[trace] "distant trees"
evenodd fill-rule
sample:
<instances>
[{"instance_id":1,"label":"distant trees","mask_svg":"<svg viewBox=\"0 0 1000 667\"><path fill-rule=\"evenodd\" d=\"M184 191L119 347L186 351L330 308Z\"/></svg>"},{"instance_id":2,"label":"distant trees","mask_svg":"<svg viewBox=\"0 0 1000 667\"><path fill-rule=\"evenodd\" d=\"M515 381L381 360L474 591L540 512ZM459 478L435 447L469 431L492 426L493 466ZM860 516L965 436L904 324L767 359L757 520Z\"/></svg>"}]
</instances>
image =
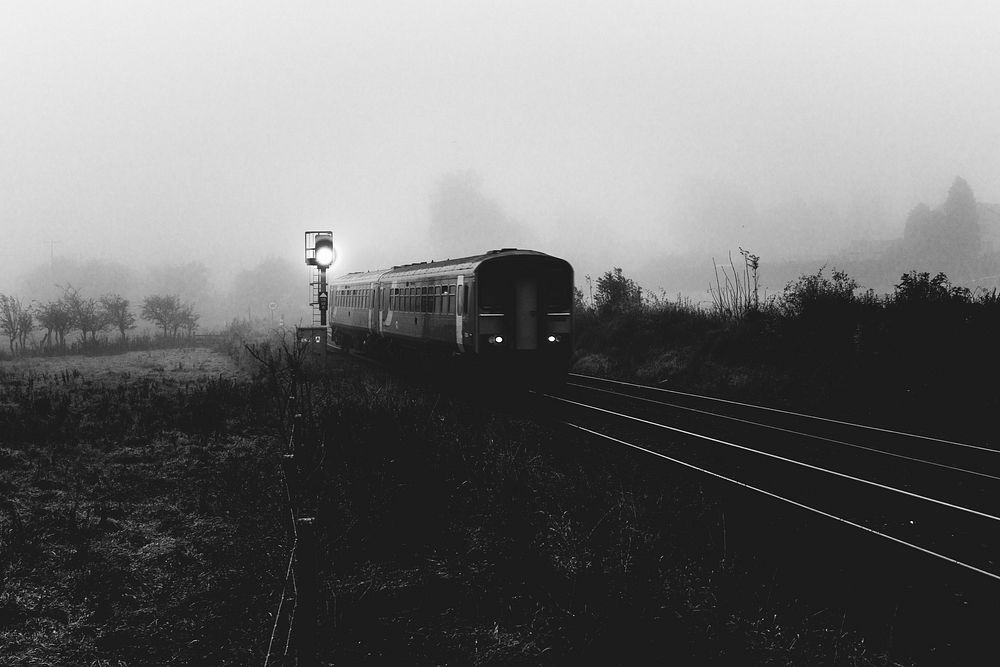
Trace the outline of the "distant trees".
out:
<instances>
[{"instance_id":1,"label":"distant trees","mask_svg":"<svg viewBox=\"0 0 1000 667\"><path fill-rule=\"evenodd\" d=\"M126 342L126 332L136 327L136 316L131 312L129 300L118 294L105 294L100 299L100 303L106 315L108 324L119 331L122 337L122 342Z\"/></svg>"},{"instance_id":2,"label":"distant trees","mask_svg":"<svg viewBox=\"0 0 1000 667\"><path fill-rule=\"evenodd\" d=\"M430 232L435 241L437 251L451 257L473 254L496 248L507 247L529 247L533 236L528 227L509 215L498 201L483 193L484 178L475 170L463 170L444 175L435 184L430 200ZM479 247L469 247L470 239Z\"/></svg>"},{"instance_id":3,"label":"distant trees","mask_svg":"<svg viewBox=\"0 0 1000 667\"><path fill-rule=\"evenodd\" d=\"M73 317L64 299L58 299L39 305L36 309L36 317L39 322L46 330L46 334L41 344L57 345L61 347L65 346L65 336L73 327Z\"/></svg>"},{"instance_id":4,"label":"distant trees","mask_svg":"<svg viewBox=\"0 0 1000 667\"><path fill-rule=\"evenodd\" d=\"M46 331L39 346L66 347L66 335L76 329L80 332L79 343L96 343L99 334L110 329L117 331L123 344L128 341L128 331L136 328L137 319L128 299L117 293L107 293L98 298L88 297L72 286L66 286L61 297L45 302L27 305L20 298L0 294L0 335L7 336L11 353L27 348L29 337L37 324ZM177 295L154 295L145 299L141 316L161 328L164 336L176 337L182 332L190 336L198 329L200 316L192 304L182 303Z\"/></svg>"},{"instance_id":5,"label":"distant trees","mask_svg":"<svg viewBox=\"0 0 1000 667\"><path fill-rule=\"evenodd\" d=\"M182 328L190 337L197 328L200 315L195 312L193 304L182 304L179 295L153 295L146 298L143 303L141 315L143 319L153 323L163 329L163 335L176 337Z\"/></svg>"},{"instance_id":6,"label":"distant trees","mask_svg":"<svg viewBox=\"0 0 1000 667\"><path fill-rule=\"evenodd\" d=\"M106 330L109 325L109 318L98 300L92 297L83 297L77 289L70 286L65 289L63 300L71 315L73 326L81 332L81 342L86 340L88 331L91 335L91 340L96 341L97 333Z\"/></svg>"},{"instance_id":7,"label":"distant trees","mask_svg":"<svg viewBox=\"0 0 1000 667\"><path fill-rule=\"evenodd\" d=\"M0 332L8 337L11 354L15 354L15 347L19 346L23 350L26 345L27 338L34 327L34 320L30 305L25 305L19 298L0 294Z\"/></svg>"},{"instance_id":8,"label":"distant trees","mask_svg":"<svg viewBox=\"0 0 1000 667\"><path fill-rule=\"evenodd\" d=\"M932 209L923 203L918 204L909 214L905 225L903 247L910 262L924 264L930 261L937 261L956 268L977 254L981 248L981 234L976 200L971 188L965 180L959 177L955 179L943 204L936 209Z\"/></svg>"}]
</instances>

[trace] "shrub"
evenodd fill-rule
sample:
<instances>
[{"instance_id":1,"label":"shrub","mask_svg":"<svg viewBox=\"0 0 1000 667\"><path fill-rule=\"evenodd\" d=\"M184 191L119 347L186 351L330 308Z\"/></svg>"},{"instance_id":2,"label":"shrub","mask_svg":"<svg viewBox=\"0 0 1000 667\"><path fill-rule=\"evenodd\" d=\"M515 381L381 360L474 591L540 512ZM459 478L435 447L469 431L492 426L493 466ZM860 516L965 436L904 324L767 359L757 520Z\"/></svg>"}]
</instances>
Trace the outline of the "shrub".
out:
<instances>
[{"instance_id":1,"label":"shrub","mask_svg":"<svg viewBox=\"0 0 1000 667\"><path fill-rule=\"evenodd\" d=\"M787 315L793 317L805 317L827 309L839 309L857 303L856 293L859 288L858 282L844 271L834 269L830 278L824 276L825 265L814 274L801 276L785 286L780 303L782 311Z\"/></svg>"},{"instance_id":2,"label":"shrub","mask_svg":"<svg viewBox=\"0 0 1000 667\"><path fill-rule=\"evenodd\" d=\"M953 286L946 275L940 271L932 279L928 272L911 271L901 276L900 282L895 285L893 300L896 304L958 303L970 303L972 299L972 293L967 287Z\"/></svg>"}]
</instances>

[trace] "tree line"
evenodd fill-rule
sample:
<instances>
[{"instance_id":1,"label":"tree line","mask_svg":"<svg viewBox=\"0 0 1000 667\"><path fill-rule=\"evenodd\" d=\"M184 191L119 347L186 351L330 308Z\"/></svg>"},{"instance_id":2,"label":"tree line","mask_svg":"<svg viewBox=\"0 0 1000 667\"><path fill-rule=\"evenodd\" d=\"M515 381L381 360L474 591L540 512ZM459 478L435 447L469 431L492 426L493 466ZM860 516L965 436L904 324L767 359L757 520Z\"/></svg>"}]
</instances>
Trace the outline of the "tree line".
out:
<instances>
[{"instance_id":1,"label":"tree line","mask_svg":"<svg viewBox=\"0 0 1000 667\"><path fill-rule=\"evenodd\" d=\"M11 355L26 350L32 332L39 330L46 331L38 346L65 348L67 335L75 331L79 332L79 342L96 342L98 334L115 330L121 337L122 344L127 341L128 332L136 328L137 320L130 301L119 294L109 293L96 298L84 296L78 289L67 285L59 298L45 302L26 302L20 298L0 293L0 333L8 337ZM145 297L140 310L140 317L161 329L164 337L178 337L182 331L190 337L198 327L200 316L192 303L183 303L178 295L157 295Z\"/></svg>"}]
</instances>

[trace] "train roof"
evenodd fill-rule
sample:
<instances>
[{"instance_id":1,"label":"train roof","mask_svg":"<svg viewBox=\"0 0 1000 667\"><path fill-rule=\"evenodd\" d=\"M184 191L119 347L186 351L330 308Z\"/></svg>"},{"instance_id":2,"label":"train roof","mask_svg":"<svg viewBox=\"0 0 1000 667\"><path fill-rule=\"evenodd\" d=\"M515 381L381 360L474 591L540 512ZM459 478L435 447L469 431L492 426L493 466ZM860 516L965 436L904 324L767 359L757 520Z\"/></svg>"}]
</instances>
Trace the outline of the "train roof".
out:
<instances>
[{"instance_id":1,"label":"train roof","mask_svg":"<svg viewBox=\"0 0 1000 667\"><path fill-rule=\"evenodd\" d=\"M532 256L548 258L559 261L565 261L538 251L510 248L504 248L497 250L492 250L482 254L460 258L416 263L395 266L389 269L381 269L376 271L354 272L336 278L331 282L346 283L361 283L375 281L385 278L401 279L414 278L427 275L450 274L475 271L482 263L495 259L518 256Z\"/></svg>"}]
</instances>

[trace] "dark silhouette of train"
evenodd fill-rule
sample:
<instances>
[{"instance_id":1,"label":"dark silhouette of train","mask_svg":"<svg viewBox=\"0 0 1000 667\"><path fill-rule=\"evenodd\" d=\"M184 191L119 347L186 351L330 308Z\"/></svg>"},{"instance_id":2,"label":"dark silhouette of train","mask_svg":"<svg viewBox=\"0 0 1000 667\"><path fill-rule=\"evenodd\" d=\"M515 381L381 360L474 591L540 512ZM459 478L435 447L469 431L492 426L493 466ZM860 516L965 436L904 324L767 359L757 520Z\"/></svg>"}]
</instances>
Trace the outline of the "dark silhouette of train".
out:
<instances>
[{"instance_id":1,"label":"dark silhouette of train","mask_svg":"<svg viewBox=\"0 0 1000 667\"><path fill-rule=\"evenodd\" d=\"M573 349L573 269L567 261L537 251L506 248L468 257L402 265L383 270L349 273L329 281L330 337L341 348L356 348L377 354L399 357L417 356L458 359L468 364L517 377L552 377L567 373Z\"/></svg>"}]
</instances>

